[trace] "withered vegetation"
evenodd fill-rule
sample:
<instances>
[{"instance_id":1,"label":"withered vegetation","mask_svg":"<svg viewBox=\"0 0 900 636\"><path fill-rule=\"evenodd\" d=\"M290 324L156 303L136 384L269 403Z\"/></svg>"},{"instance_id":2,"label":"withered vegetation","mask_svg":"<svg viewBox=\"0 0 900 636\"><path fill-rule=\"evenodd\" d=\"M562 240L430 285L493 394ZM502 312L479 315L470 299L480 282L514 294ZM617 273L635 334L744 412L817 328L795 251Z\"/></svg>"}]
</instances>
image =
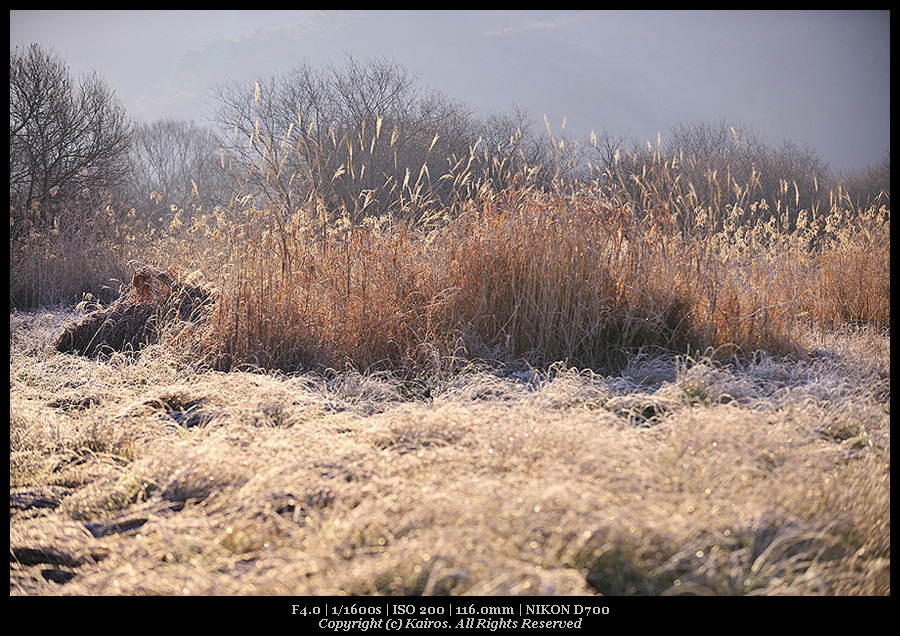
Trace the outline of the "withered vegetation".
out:
<instances>
[{"instance_id":1,"label":"withered vegetation","mask_svg":"<svg viewBox=\"0 0 900 636\"><path fill-rule=\"evenodd\" d=\"M619 186L547 187L518 172L502 187L469 181L464 169L447 177L465 196L432 198L415 181L390 184L397 204L378 214L317 198L243 202L230 208L175 212L165 227L141 228L139 219L105 206L86 224L45 231L35 223L11 238L11 297L59 300L70 276L91 278L94 291L131 281L109 306L53 306L10 313L10 581L11 595L354 595L672 595L890 595L890 209L883 200L863 207L837 195L828 210L798 208L787 184L781 201L752 200L752 187L710 172L703 189L680 180L671 161L657 154ZM699 197L699 191L739 193L736 202ZM370 144L344 140L363 159Z\"/></svg>"},{"instance_id":2,"label":"withered vegetation","mask_svg":"<svg viewBox=\"0 0 900 636\"><path fill-rule=\"evenodd\" d=\"M149 267L140 267L134 272L131 287L114 302L107 307L94 310L63 328L55 343L56 350L65 353L75 353L91 357L105 355L115 352L138 352L144 347L157 341L161 330L170 327L170 323L175 322L180 326L202 320L212 305L214 293L211 289L185 283L177 277L174 268L164 271Z\"/></svg>"}]
</instances>

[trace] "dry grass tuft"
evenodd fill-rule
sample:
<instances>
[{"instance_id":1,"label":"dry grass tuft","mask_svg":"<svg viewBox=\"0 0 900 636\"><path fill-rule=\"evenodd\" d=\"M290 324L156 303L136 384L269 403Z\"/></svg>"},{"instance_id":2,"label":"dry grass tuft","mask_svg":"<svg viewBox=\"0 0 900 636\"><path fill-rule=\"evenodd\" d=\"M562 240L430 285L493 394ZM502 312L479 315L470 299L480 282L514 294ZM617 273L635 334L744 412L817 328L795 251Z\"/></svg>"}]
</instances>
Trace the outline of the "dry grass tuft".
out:
<instances>
[{"instance_id":1,"label":"dry grass tuft","mask_svg":"<svg viewBox=\"0 0 900 636\"><path fill-rule=\"evenodd\" d=\"M70 352L88 356L108 355L113 352L135 352L158 340L161 330L167 327L172 331L171 322L176 320L181 328L186 324L203 319L214 299L214 292L210 289L185 283L177 278L174 269L163 271L148 267L140 267L134 273L131 288L108 307L95 310L76 322L66 326L56 340L55 347L59 352Z\"/></svg>"},{"instance_id":2,"label":"dry grass tuft","mask_svg":"<svg viewBox=\"0 0 900 636\"><path fill-rule=\"evenodd\" d=\"M830 328L851 321L883 326L889 317L889 273L879 268L862 277L838 279L828 264L860 257L859 236L833 237L827 251L810 252L796 235L782 236L773 228L748 233L735 228L713 234L685 235L677 231L677 220L660 215L640 215L591 194L563 195L526 191L482 198L460 207L457 216L438 227L374 220L321 228L309 210L298 210L288 218L273 210L248 212L222 247L220 229L206 235L218 257L216 285L222 292L201 348L218 368L409 370L428 372L479 359L505 363L521 359L536 367L558 361L605 370L621 368L638 351L693 353L713 350L726 357L764 350L774 354L798 353L797 334L811 324ZM875 214L878 238L889 230L889 215Z\"/></svg>"}]
</instances>

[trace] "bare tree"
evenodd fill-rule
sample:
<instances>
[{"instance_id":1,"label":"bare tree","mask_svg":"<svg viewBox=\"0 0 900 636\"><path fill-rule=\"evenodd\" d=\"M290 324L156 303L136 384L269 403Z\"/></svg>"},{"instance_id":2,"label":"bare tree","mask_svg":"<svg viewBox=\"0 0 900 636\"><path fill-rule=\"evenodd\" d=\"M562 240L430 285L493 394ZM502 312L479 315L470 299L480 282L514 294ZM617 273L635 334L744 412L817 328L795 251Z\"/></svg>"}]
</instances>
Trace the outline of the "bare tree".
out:
<instances>
[{"instance_id":1,"label":"bare tree","mask_svg":"<svg viewBox=\"0 0 900 636\"><path fill-rule=\"evenodd\" d=\"M186 213L198 207L209 208L228 202L228 194L223 181L220 155L221 141L214 131L189 120L173 119L163 119L137 126L131 156L133 174L128 189L127 199L141 212L155 212L172 206Z\"/></svg>"},{"instance_id":2,"label":"bare tree","mask_svg":"<svg viewBox=\"0 0 900 636\"><path fill-rule=\"evenodd\" d=\"M10 55L10 201L19 222L36 206L46 209L69 200L85 189L102 189L118 187L128 176L127 153L131 143L134 127L121 104L102 78L93 72L74 82L62 58L34 44L23 50L16 48Z\"/></svg>"},{"instance_id":3,"label":"bare tree","mask_svg":"<svg viewBox=\"0 0 900 636\"><path fill-rule=\"evenodd\" d=\"M318 70L301 63L286 74L257 81L253 87L234 84L216 87L213 96L217 104L215 120L229 136L228 157L238 169L236 189L280 205L313 199L332 210L348 210L352 215L382 213L402 206L402 198L438 196L444 183L440 180L452 158L468 153L470 115L466 107L435 90L421 87L417 78L392 61L377 59L358 60L349 56L343 66L329 65Z\"/></svg>"},{"instance_id":4,"label":"bare tree","mask_svg":"<svg viewBox=\"0 0 900 636\"><path fill-rule=\"evenodd\" d=\"M730 224L759 223L775 216L789 230L793 225L800 210L816 211L828 197L829 168L812 149L786 140L775 147L760 134L748 127L720 121L693 122L670 128L664 142L661 137L655 146L651 143L626 146L623 138L604 133L594 138L587 148L594 167L612 195L628 202L640 211L663 204L666 209L680 212L685 229L689 229L698 210L708 215L712 227L721 228L726 219Z\"/></svg>"},{"instance_id":5,"label":"bare tree","mask_svg":"<svg viewBox=\"0 0 900 636\"><path fill-rule=\"evenodd\" d=\"M511 186L516 176L529 171L539 171L547 159L546 144L535 131L536 123L532 115L520 105L514 104L511 110L503 112L489 113L473 122L473 128L478 134L478 147L475 157L474 172L480 180L490 183L493 188L502 189Z\"/></svg>"}]
</instances>

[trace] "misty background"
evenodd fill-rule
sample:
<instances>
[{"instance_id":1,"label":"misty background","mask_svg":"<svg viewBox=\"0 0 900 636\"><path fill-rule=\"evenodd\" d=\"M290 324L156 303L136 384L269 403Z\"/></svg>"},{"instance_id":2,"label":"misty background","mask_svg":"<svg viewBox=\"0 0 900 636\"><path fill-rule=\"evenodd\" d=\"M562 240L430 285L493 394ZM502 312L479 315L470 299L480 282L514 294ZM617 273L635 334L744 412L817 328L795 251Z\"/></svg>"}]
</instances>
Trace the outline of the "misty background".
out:
<instances>
[{"instance_id":1,"label":"misty background","mask_svg":"<svg viewBox=\"0 0 900 636\"><path fill-rule=\"evenodd\" d=\"M249 82L285 71L300 62L340 64L347 55L383 57L401 64L424 83L485 112L524 108L542 127L545 115L553 129L579 141L602 129L626 134L638 142L664 141L670 128L696 121L721 120L751 128L773 142L785 139L811 147L834 170L863 170L888 158L890 149L890 11L310 11L182 11L10 10L10 48L36 43L60 53L75 74L94 69L111 85L131 116L145 123L164 118L182 118L205 122L210 116L210 88L231 80Z\"/></svg>"}]
</instances>

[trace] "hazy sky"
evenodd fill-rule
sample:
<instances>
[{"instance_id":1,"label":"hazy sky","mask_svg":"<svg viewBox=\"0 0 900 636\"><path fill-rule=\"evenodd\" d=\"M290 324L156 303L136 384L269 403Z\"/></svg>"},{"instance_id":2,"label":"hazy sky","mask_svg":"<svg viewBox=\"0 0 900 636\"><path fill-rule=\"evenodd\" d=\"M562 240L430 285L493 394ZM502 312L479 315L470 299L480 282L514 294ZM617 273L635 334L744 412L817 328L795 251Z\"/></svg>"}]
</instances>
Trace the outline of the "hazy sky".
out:
<instances>
[{"instance_id":1,"label":"hazy sky","mask_svg":"<svg viewBox=\"0 0 900 636\"><path fill-rule=\"evenodd\" d=\"M593 129L627 134L639 142L653 140L678 124L722 120L752 128L776 144L784 138L813 147L834 169L860 169L880 162L890 151L890 11L351 11L54 11L10 10L10 47L36 42L61 54L74 72L95 68L116 91L130 113L146 122L163 116L202 120L209 107L209 87L230 79L246 80L273 75L302 61L340 64L347 54L391 58L419 77L421 81L486 112L508 110L518 103L542 125L544 114L557 132L565 117L568 136L585 140Z\"/></svg>"}]
</instances>

